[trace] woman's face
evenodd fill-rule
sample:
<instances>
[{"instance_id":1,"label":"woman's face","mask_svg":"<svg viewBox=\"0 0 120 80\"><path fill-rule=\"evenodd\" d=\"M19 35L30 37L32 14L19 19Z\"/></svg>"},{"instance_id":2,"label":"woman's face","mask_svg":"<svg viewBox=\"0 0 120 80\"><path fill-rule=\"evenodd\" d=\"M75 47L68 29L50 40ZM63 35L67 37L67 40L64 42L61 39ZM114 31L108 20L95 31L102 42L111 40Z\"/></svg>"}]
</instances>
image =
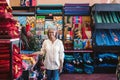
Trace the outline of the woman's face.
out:
<instances>
[{"instance_id":1,"label":"woman's face","mask_svg":"<svg viewBox=\"0 0 120 80\"><path fill-rule=\"evenodd\" d=\"M48 37L52 39L53 37L54 39L56 35L56 31L55 31L51 29L48 31Z\"/></svg>"}]
</instances>

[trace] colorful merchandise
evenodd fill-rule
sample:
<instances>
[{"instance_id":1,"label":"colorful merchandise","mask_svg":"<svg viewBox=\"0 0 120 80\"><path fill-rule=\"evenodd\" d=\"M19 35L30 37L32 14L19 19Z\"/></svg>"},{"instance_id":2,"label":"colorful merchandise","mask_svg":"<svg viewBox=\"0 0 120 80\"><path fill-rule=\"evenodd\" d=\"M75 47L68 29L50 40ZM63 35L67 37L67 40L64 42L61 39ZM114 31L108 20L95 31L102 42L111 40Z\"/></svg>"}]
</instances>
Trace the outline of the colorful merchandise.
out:
<instances>
[{"instance_id":1,"label":"colorful merchandise","mask_svg":"<svg viewBox=\"0 0 120 80\"><path fill-rule=\"evenodd\" d=\"M74 39L74 50L78 50L83 49L83 47L82 40L80 39Z\"/></svg>"},{"instance_id":2,"label":"colorful merchandise","mask_svg":"<svg viewBox=\"0 0 120 80\"><path fill-rule=\"evenodd\" d=\"M66 15L83 15L87 14L85 15L89 14L90 10L89 9L89 4L84 4L86 5L82 4L70 4L66 3L64 8L65 14Z\"/></svg>"},{"instance_id":3,"label":"colorful merchandise","mask_svg":"<svg viewBox=\"0 0 120 80\"><path fill-rule=\"evenodd\" d=\"M24 26L25 26L27 22L25 21L27 21L26 18L28 17L24 16L18 16L18 20L21 25Z\"/></svg>"},{"instance_id":4,"label":"colorful merchandise","mask_svg":"<svg viewBox=\"0 0 120 80\"><path fill-rule=\"evenodd\" d=\"M16 46L20 44L18 44L14 43L13 45L14 40L13 43L11 40L15 38L19 38L19 34L18 27L16 24L17 24L17 22L14 18L13 20L12 10L10 6L9 7L6 1L6 0L2 1L0 1L0 10L1 8L0 15L1 13L0 18L0 40L1 38L0 43L0 47L3 47L1 48L0 49L0 74L1 72L0 77L0 79L3 80L12 80L17 78L21 76L22 72L22 62L19 52L20 54L20 51L18 47Z\"/></svg>"},{"instance_id":5,"label":"colorful merchandise","mask_svg":"<svg viewBox=\"0 0 120 80\"><path fill-rule=\"evenodd\" d=\"M27 16L26 21L26 23L30 25L31 29L34 29L35 27L35 20L36 20L34 16Z\"/></svg>"},{"instance_id":6,"label":"colorful merchandise","mask_svg":"<svg viewBox=\"0 0 120 80\"><path fill-rule=\"evenodd\" d=\"M90 65L84 64L85 67L84 68L85 73L90 74L92 74L94 71L94 67Z\"/></svg>"}]
</instances>

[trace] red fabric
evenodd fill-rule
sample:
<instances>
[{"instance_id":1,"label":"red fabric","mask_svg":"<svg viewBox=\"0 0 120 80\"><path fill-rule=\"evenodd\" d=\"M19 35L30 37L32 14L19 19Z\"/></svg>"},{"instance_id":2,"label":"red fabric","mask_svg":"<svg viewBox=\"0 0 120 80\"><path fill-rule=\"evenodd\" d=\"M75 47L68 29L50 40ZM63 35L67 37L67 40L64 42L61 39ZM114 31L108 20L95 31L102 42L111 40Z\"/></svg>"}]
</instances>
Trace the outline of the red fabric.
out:
<instances>
[{"instance_id":1,"label":"red fabric","mask_svg":"<svg viewBox=\"0 0 120 80\"><path fill-rule=\"evenodd\" d=\"M1 50L5 50L8 49L6 50L11 49L9 47L5 46L0 46L0 52Z\"/></svg>"},{"instance_id":2,"label":"red fabric","mask_svg":"<svg viewBox=\"0 0 120 80\"><path fill-rule=\"evenodd\" d=\"M37 5L37 1L36 0L32 0L32 6L36 6Z\"/></svg>"},{"instance_id":3,"label":"red fabric","mask_svg":"<svg viewBox=\"0 0 120 80\"><path fill-rule=\"evenodd\" d=\"M14 78L17 78L21 76L22 72L22 61L20 53L19 55L20 51L19 47L15 46L17 45L13 45L13 74Z\"/></svg>"},{"instance_id":4,"label":"red fabric","mask_svg":"<svg viewBox=\"0 0 120 80\"><path fill-rule=\"evenodd\" d=\"M13 56L13 60L16 62L18 62L22 64L22 60L20 55L17 54Z\"/></svg>"},{"instance_id":5,"label":"red fabric","mask_svg":"<svg viewBox=\"0 0 120 80\"><path fill-rule=\"evenodd\" d=\"M88 39L88 38L85 32L87 29L87 31L91 31L91 28L89 27L85 28L87 27L83 27L81 28L82 34L82 39Z\"/></svg>"},{"instance_id":6,"label":"red fabric","mask_svg":"<svg viewBox=\"0 0 120 80\"><path fill-rule=\"evenodd\" d=\"M30 31L30 24L28 24L30 23L26 24L26 32Z\"/></svg>"},{"instance_id":7,"label":"red fabric","mask_svg":"<svg viewBox=\"0 0 120 80\"><path fill-rule=\"evenodd\" d=\"M0 69L3 69L3 67L5 71L5 67L8 67L9 69L10 65L8 62L7 64L5 63L0 65Z\"/></svg>"},{"instance_id":8,"label":"red fabric","mask_svg":"<svg viewBox=\"0 0 120 80\"><path fill-rule=\"evenodd\" d=\"M18 47L14 44L13 47L13 52L17 54L21 53L20 52L20 48Z\"/></svg>"},{"instance_id":9,"label":"red fabric","mask_svg":"<svg viewBox=\"0 0 120 80\"><path fill-rule=\"evenodd\" d=\"M0 59L10 59L10 54L0 54Z\"/></svg>"},{"instance_id":10,"label":"red fabric","mask_svg":"<svg viewBox=\"0 0 120 80\"><path fill-rule=\"evenodd\" d=\"M18 64L14 63L13 66L13 74L14 78L17 78L21 76L22 72L22 64Z\"/></svg>"},{"instance_id":11,"label":"red fabric","mask_svg":"<svg viewBox=\"0 0 120 80\"><path fill-rule=\"evenodd\" d=\"M9 60L0 60L0 64L8 64L9 62Z\"/></svg>"},{"instance_id":12,"label":"red fabric","mask_svg":"<svg viewBox=\"0 0 120 80\"><path fill-rule=\"evenodd\" d=\"M0 74L0 79L3 80L8 80L10 76L9 74L3 73L5 74Z\"/></svg>"},{"instance_id":13,"label":"red fabric","mask_svg":"<svg viewBox=\"0 0 120 80\"><path fill-rule=\"evenodd\" d=\"M8 13L0 12L0 18L6 18L4 19L9 18L11 19L13 16L11 13Z\"/></svg>"},{"instance_id":14,"label":"red fabric","mask_svg":"<svg viewBox=\"0 0 120 80\"><path fill-rule=\"evenodd\" d=\"M0 68L0 73L3 73L1 74L5 73L6 73L6 74L10 72L10 67L0 67L1 69Z\"/></svg>"},{"instance_id":15,"label":"red fabric","mask_svg":"<svg viewBox=\"0 0 120 80\"><path fill-rule=\"evenodd\" d=\"M0 52L1 54L6 53L10 54L10 50L0 50Z\"/></svg>"}]
</instances>

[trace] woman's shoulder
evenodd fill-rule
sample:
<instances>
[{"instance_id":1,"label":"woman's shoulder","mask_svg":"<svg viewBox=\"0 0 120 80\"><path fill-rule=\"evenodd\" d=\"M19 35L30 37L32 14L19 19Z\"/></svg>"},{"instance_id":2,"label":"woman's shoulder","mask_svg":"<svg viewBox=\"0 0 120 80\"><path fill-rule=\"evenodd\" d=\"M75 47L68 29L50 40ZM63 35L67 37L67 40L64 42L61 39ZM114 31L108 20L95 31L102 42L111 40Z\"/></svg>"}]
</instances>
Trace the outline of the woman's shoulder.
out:
<instances>
[{"instance_id":1,"label":"woman's shoulder","mask_svg":"<svg viewBox=\"0 0 120 80\"><path fill-rule=\"evenodd\" d=\"M58 39L57 38L57 42L62 43L62 40Z\"/></svg>"},{"instance_id":2,"label":"woman's shoulder","mask_svg":"<svg viewBox=\"0 0 120 80\"><path fill-rule=\"evenodd\" d=\"M49 39L46 39L43 41L44 43L49 42Z\"/></svg>"}]
</instances>

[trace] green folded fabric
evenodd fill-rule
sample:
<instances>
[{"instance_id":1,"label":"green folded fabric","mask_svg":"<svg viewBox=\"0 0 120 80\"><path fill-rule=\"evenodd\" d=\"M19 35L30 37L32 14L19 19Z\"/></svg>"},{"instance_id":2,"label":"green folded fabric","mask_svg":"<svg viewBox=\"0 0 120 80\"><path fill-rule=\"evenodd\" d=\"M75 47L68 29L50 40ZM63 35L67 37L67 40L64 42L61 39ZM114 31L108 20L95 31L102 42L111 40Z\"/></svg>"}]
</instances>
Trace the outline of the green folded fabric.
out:
<instances>
[{"instance_id":1,"label":"green folded fabric","mask_svg":"<svg viewBox=\"0 0 120 80\"><path fill-rule=\"evenodd\" d=\"M119 23L120 23L120 19L119 12L115 12L115 14L117 17Z\"/></svg>"},{"instance_id":2,"label":"green folded fabric","mask_svg":"<svg viewBox=\"0 0 120 80\"><path fill-rule=\"evenodd\" d=\"M107 12L104 12L104 16L106 20L107 23L110 23L109 16L108 18Z\"/></svg>"},{"instance_id":3,"label":"green folded fabric","mask_svg":"<svg viewBox=\"0 0 120 80\"><path fill-rule=\"evenodd\" d=\"M105 18L103 12L100 13L102 20L103 23L107 23Z\"/></svg>"},{"instance_id":4,"label":"green folded fabric","mask_svg":"<svg viewBox=\"0 0 120 80\"><path fill-rule=\"evenodd\" d=\"M99 13L96 13L95 18L96 16L97 23L102 23L102 20Z\"/></svg>"},{"instance_id":5,"label":"green folded fabric","mask_svg":"<svg viewBox=\"0 0 120 80\"><path fill-rule=\"evenodd\" d=\"M110 12L108 12L111 23L114 23L112 16Z\"/></svg>"},{"instance_id":6,"label":"green folded fabric","mask_svg":"<svg viewBox=\"0 0 120 80\"><path fill-rule=\"evenodd\" d=\"M111 12L112 14L113 19L115 23L118 23L117 16L116 18L115 12Z\"/></svg>"}]
</instances>

